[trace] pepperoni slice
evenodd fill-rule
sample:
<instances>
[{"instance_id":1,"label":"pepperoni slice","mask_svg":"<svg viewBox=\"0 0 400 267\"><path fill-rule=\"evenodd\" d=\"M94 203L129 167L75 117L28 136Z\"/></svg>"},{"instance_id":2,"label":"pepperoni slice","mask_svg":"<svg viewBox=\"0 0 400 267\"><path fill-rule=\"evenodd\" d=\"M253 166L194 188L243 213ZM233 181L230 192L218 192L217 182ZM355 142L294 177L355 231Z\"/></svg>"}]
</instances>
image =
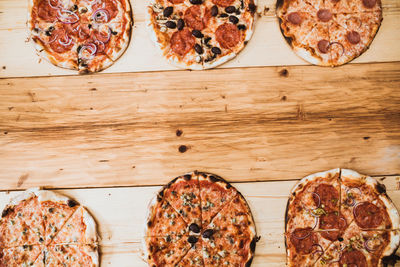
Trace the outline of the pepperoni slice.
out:
<instances>
[{"instance_id":1,"label":"pepperoni slice","mask_svg":"<svg viewBox=\"0 0 400 267\"><path fill-rule=\"evenodd\" d=\"M39 18L40 18L47 22L53 22L57 20L57 9L54 8L50 6L48 1L44 0L42 0L38 5L37 10Z\"/></svg>"},{"instance_id":2,"label":"pepperoni slice","mask_svg":"<svg viewBox=\"0 0 400 267\"><path fill-rule=\"evenodd\" d=\"M332 14L329 9L319 9L317 13L317 17L323 22L327 22L332 19Z\"/></svg>"},{"instance_id":3,"label":"pepperoni slice","mask_svg":"<svg viewBox=\"0 0 400 267\"><path fill-rule=\"evenodd\" d=\"M203 8L198 5L194 5L196 6L192 6L185 11L184 18L186 25L191 28L197 30L203 30L207 25L211 17L211 13L209 9L203 7Z\"/></svg>"},{"instance_id":4,"label":"pepperoni slice","mask_svg":"<svg viewBox=\"0 0 400 267\"><path fill-rule=\"evenodd\" d=\"M332 212L321 216L319 221L319 225L320 229L324 229L326 230L333 229L337 229L340 231L330 231L322 232L321 235L325 238L331 241L335 241L336 240L340 237L347 227L347 222L345 218L337 213L338 212Z\"/></svg>"},{"instance_id":5,"label":"pepperoni slice","mask_svg":"<svg viewBox=\"0 0 400 267\"><path fill-rule=\"evenodd\" d=\"M297 228L291 233L290 238L291 243L294 245L297 253L305 254L309 254L317 247L314 245L318 244L318 239L315 233L313 231L312 233L312 228L308 227L306 228Z\"/></svg>"},{"instance_id":6,"label":"pepperoni slice","mask_svg":"<svg viewBox=\"0 0 400 267\"><path fill-rule=\"evenodd\" d=\"M375 228L381 224L383 220L382 211L380 208L373 204L369 202L364 202L355 206L353 211L355 219L356 222L359 227L368 229Z\"/></svg>"},{"instance_id":7,"label":"pepperoni slice","mask_svg":"<svg viewBox=\"0 0 400 267\"><path fill-rule=\"evenodd\" d=\"M301 15L297 12L291 12L293 13L289 13L287 18L289 22L296 25L300 25L302 21L302 19Z\"/></svg>"},{"instance_id":8,"label":"pepperoni slice","mask_svg":"<svg viewBox=\"0 0 400 267\"><path fill-rule=\"evenodd\" d=\"M97 13L95 12L100 9L102 10L106 10L107 11L109 16L108 21L109 21L116 17L118 13L118 7L117 2L116 4L114 0L99 0L101 1L96 1L94 5L92 6L93 12L93 13Z\"/></svg>"},{"instance_id":9,"label":"pepperoni slice","mask_svg":"<svg viewBox=\"0 0 400 267\"><path fill-rule=\"evenodd\" d=\"M320 200L321 207L323 205L324 205L324 209L329 212L330 211L337 210L338 208L339 194L337 190L334 186L327 184L321 184L315 188L313 196L314 201L317 205ZM318 48L321 52L322 53L327 53L329 49L329 42L326 40L321 40L318 44ZM321 47L320 49L320 47L321 42L322 43ZM314 195L317 194L318 196Z\"/></svg>"},{"instance_id":10,"label":"pepperoni slice","mask_svg":"<svg viewBox=\"0 0 400 267\"><path fill-rule=\"evenodd\" d=\"M320 40L317 45L318 49L321 53L325 54L329 52L329 49L330 45L328 40L322 39L324 40Z\"/></svg>"},{"instance_id":11,"label":"pepperoni slice","mask_svg":"<svg viewBox=\"0 0 400 267\"><path fill-rule=\"evenodd\" d=\"M342 266L348 266L367 267L367 262L364 254L358 250L345 250L342 254L342 255L339 261L341 267Z\"/></svg>"},{"instance_id":12,"label":"pepperoni slice","mask_svg":"<svg viewBox=\"0 0 400 267\"><path fill-rule=\"evenodd\" d=\"M350 31L352 32L348 32L346 36L347 40L352 44L357 44L359 43L361 38L359 33L355 31Z\"/></svg>"},{"instance_id":13,"label":"pepperoni slice","mask_svg":"<svg viewBox=\"0 0 400 267\"><path fill-rule=\"evenodd\" d=\"M184 29L180 31L177 31L173 33L170 41L172 50L177 54L181 56L183 56L186 54L194 47L195 43L195 39L191 33L187 28Z\"/></svg>"},{"instance_id":14,"label":"pepperoni slice","mask_svg":"<svg viewBox=\"0 0 400 267\"><path fill-rule=\"evenodd\" d=\"M216 35L216 39L220 45L224 48L229 49L234 47L239 43L240 39L240 33L237 27L233 24L224 23L218 27L215 33Z\"/></svg>"},{"instance_id":15,"label":"pepperoni slice","mask_svg":"<svg viewBox=\"0 0 400 267\"><path fill-rule=\"evenodd\" d=\"M235 0L212 0L212 2L216 5L223 7L226 7L231 6L234 1Z\"/></svg>"},{"instance_id":16,"label":"pepperoni slice","mask_svg":"<svg viewBox=\"0 0 400 267\"><path fill-rule=\"evenodd\" d=\"M71 50L74 45L74 42L69 42L69 39L72 37L69 37L63 29L56 29L52 32L52 36L57 36L56 40L55 41L50 43L50 45L51 49L57 53L63 53Z\"/></svg>"},{"instance_id":17,"label":"pepperoni slice","mask_svg":"<svg viewBox=\"0 0 400 267\"><path fill-rule=\"evenodd\" d=\"M362 1L364 6L368 8L372 8L376 5L377 1L378 0L364 0Z\"/></svg>"}]
</instances>

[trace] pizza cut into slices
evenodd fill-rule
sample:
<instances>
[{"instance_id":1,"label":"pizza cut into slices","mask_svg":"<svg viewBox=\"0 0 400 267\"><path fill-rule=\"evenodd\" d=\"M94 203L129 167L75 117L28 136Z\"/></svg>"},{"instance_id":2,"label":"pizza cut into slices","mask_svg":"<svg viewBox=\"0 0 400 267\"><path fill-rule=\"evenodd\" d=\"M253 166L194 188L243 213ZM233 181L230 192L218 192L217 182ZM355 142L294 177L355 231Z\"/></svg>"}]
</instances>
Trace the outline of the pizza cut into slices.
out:
<instances>
[{"instance_id":1,"label":"pizza cut into slices","mask_svg":"<svg viewBox=\"0 0 400 267\"><path fill-rule=\"evenodd\" d=\"M59 267L72 266L88 266L95 267L99 265L98 260L98 256L96 226L94 220L84 207L80 206L78 202L67 197L54 192L33 188L26 191L12 199L2 212L2 217L0 221L0 266L27 266L44 267L55 266ZM70 247L79 249L70 249L64 259L57 259L54 254L55 250L51 251L51 247ZM86 254L91 257L91 262L87 261ZM70 259L76 259L73 261L65 261Z\"/></svg>"},{"instance_id":2,"label":"pizza cut into slices","mask_svg":"<svg viewBox=\"0 0 400 267\"><path fill-rule=\"evenodd\" d=\"M149 212L147 220L145 232L145 236L150 237L166 237L172 235L183 235L187 233L188 229L187 225L180 215L178 214L166 200L155 197L151 203L149 208ZM197 229L191 229L196 230Z\"/></svg>"},{"instance_id":3,"label":"pizza cut into slices","mask_svg":"<svg viewBox=\"0 0 400 267\"><path fill-rule=\"evenodd\" d=\"M180 214L187 225L197 224L196 225L201 227L201 207L200 190L198 178L197 174L193 172L176 178L166 185L159 194L162 197Z\"/></svg>"},{"instance_id":4,"label":"pizza cut into slices","mask_svg":"<svg viewBox=\"0 0 400 267\"><path fill-rule=\"evenodd\" d=\"M7 248L0 249L0 266L32 266L41 252L43 247L39 245L24 245L22 246Z\"/></svg>"},{"instance_id":5,"label":"pizza cut into slices","mask_svg":"<svg viewBox=\"0 0 400 267\"><path fill-rule=\"evenodd\" d=\"M217 213L226 205L237 195L237 191L228 183L221 178L211 174L201 173L200 172L199 176L201 207L202 221L202 225L208 225Z\"/></svg>"},{"instance_id":6,"label":"pizza cut into slices","mask_svg":"<svg viewBox=\"0 0 400 267\"><path fill-rule=\"evenodd\" d=\"M29 19L28 24L32 39L38 54L52 63L57 66L70 69L75 69L82 73L95 72L103 70L113 64L123 53L126 49L130 41L132 21L129 1L125 0L100 0L96 1L84 0L64 1L66 0L31 0L29 7Z\"/></svg>"},{"instance_id":7,"label":"pizza cut into slices","mask_svg":"<svg viewBox=\"0 0 400 267\"><path fill-rule=\"evenodd\" d=\"M253 0L217 0L213 1L191 0L177 0L172 1L162 0L152 0L147 8L147 23L150 33L150 37L156 45L161 51L163 56L175 65L179 67L198 70L203 69L212 68L224 63L238 54L250 39L253 31L256 7Z\"/></svg>"}]
</instances>

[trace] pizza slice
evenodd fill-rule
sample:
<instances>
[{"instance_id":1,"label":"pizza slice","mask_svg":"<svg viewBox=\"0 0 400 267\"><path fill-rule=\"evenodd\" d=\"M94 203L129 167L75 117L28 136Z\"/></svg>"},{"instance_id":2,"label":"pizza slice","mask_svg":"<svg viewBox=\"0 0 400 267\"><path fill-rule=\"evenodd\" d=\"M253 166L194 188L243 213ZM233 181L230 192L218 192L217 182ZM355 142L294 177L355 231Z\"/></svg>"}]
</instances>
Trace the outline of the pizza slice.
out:
<instances>
[{"instance_id":1,"label":"pizza slice","mask_svg":"<svg viewBox=\"0 0 400 267\"><path fill-rule=\"evenodd\" d=\"M400 218L396 208L387 195L385 187L373 178L365 176L351 170L342 169L341 177L342 191L342 198L341 213L348 218L353 218L356 224L362 229L386 229L384 230L398 229Z\"/></svg>"},{"instance_id":2,"label":"pizza slice","mask_svg":"<svg viewBox=\"0 0 400 267\"><path fill-rule=\"evenodd\" d=\"M32 266L38 257L42 250L42 246L38 245L24 245L22 246L14 247L10 248L6 248L0 249L0 266Z\"/></svg>"},{"instance_id":3,"label":"pizza slice","mask_svg":"<svg viewBox=\"0 0 400 267\"><path fill-rule=\"evenodd\" d=\"M21 246L26 244L31 245L36 245L42 243L39 241L40 237L25 223L23 214L9 207L4 210L0 222L0 247L3 248L14 247Z\"/></svg>"},{"instance_id":4,"label":"pizza slice","mask_svg":"<svg viewBox=\"0 0 400 267\"><path fill-rule=\"evenodd\" d=\"M41 204L44 219L45 229L45 243L46 245L50 243L56 235L62 228L65 223L73 214L78 208L79 204L75 201L59 194L54 193L50 191L41 190L37 193Z\"/></svg>"},{"instance_id":5,"label":"pizza slice","mask_svg":"<svg viewBox=\"0 0 400 267\"><path fill-rule=\"evenodd\" d=\"M201 211L200 204L201 204L199 183L197 174L193 172L176 178L166 185L158 195L163 198L182 216L187 225L195 224L201 227Z\"/></svg>"},{"instance_id":6,"label":"pizza slice","mask_svg":"<svg viewBox=\"0 0 400 267\"><path fill-rule=\"evenodd\" d=\"M320 258L330 245L333 242L323 237L321 233L313 231L312 228L295 228L285 234L285 242L287 254L287 267L304 266L311 266L316 263L319 258Z\"/></svg>"},{"instance_id":7,"label":"pizza slice","mask_svg":"<svg viewBox=\"0 0 400 267\"><path fill-rule=\"evenodd\" d=\"M55 236L50 244L70 244L74 243L85 244L95 244L97 241L96 228L96 224L92 216L88 213L86 209L80 206L74 213L65 223Z\"/></svg>"},{"instance_id":8,"label":"pizza slice","mask_svg":"<svg viewBox=\"0 0 400 267\"><path fill-rule=\"evenodd\" d=\"M224 206L224 208L216 215L203 233L203 237L207 236L207 232L210 231L216 236L224 236L228 235L239 236L243 235L251 237L255 237L256 231L254 221L247 203L243 196L239 193L234 199Z\"/></svg>"},{"instance_id":9,"label":"pizza slice","mask_svg":"<svg viewBox=\"0 0 400 267\"><path fill-rule=\"evenodd\" d=\"M300 227L303 228L309 228L313 230L318 230L319 228L326 229L326 225L323 224L321 228L321 222L330 221L332 216L336 216L339 215L340 203L340 183L339 179L340 171L339 169L334 169L332 170L318 173L310 175L302 179L293 189L289 198L286 213L285 223L286 221L286 232L290 232L292 229ZM319 219L323 216L322 220Z\"/></svg>"},{"instance_id":10,"label":"pizza slice","mask_svg":"<svg viewBox=\"0 0 400 267\"><path fill-rule=\"evenodd\" d=\"M193 244L187 253L175 266L176 267L185 267L190 266L197 267L195 266L202 267L204 266L203 253L203 241L200 239L198 239L197 243Z\"/></svg>"},{"instance_id":11,"label":"pizza slice","mask_svg":"<svg viewBox=\"0 0 400 267\"><path fill-rule=\"evenodd\" d=\"M307 61L313 64L325 66L331 66L329 48L330 48L329 37L329 27L324 23L317 23L313 28L306 38L304 38L299 46L293 46L294 52Z\"/></svg>"},{"instance_id":12,"label":"pizza slice","mask_svg":"<svg viewBox=\"0 0 400 267\"><path fill-rule=\"evenodd\" d=\"M72 35L71 35L69 30L71 26L66 26L69 24L64 24L59 22L55 22L57 23L34 24L31 30L32 35L31 37L36 49L37 53L50 62L57 66L70 69L78 69L77 54L77 50L78 44L76 38Z\"/></svg>"},{"instance_id":13,"label":"pizza slice","mask_svg":"<svg viewBox=\"0 0 400 267\"><path fill-rule=\"evenodd\" d=\"M56 257L62 266L76 267L85 266L90 266L92 267L99 266L99 262L97 250L97 246L93 245L77 244L58 244L54 245L50 245L48 248L49 252Z\"/></svg>"},{"instance_id":14,"label":"pizza slice","mask_svg":"<svg viewBox=\"0 0 400 267\"><path fill-rule=\"evenodd\" d=\"M178 235L162 237L145 237L145 244L146 248L144 249L145 253L145 258L150 266L174 266L187 254L190 249L192 245L191 244L195 243L199 240L197 238L186 233L185 235Z\"/></svg>"},{"instance_id":15,"label":"pizza slice","mask_svg":"<svg viewBox=\"0 0 400 267\"><path fill-rule=\"evenodd\" d=\"M202 225L208 225L217 213L226 205L237 195L237 191L227 182L221 178L214 175L204 173L200 173L199 176L200 191L201 207L202 221Z\"/></svg>"},{"instance_id":16,"label":"pizza slice","mask_svg":"<svg viewBox=\"0 0 400 267\"><path fill-rule=\"evenodd\" d=\"M150 205L145 232L145 236L150 237L166 237L170 235L174 235L179 234L183 235L187 233L187 225L179 214L172 207L166 200L157 197L153 199ZM191 229L198 232L199 232L201 228L197 227L199 229ZM194 226L191 227L194 228Z\"/></svg>"}]
</instances>

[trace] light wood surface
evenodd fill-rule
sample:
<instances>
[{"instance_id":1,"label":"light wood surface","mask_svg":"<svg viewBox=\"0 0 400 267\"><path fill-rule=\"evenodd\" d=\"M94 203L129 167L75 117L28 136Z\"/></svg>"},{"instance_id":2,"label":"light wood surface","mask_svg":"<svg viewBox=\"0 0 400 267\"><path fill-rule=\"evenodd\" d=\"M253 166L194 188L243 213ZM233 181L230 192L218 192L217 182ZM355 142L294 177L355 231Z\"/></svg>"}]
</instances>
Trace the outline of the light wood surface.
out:
<instances>
[{"instance_id":1,"label":"light wood surface","mask_svg":"<svg viewBox=\"0 0 400 267\"><path fill-rule=\"evenodd\" d=\"M26 28L27 12L27 0L0 0L0 52L0 77L16 77L77 74L76 72L55 67L44 60L40 60L34 51L32 44L27 41L29 35ZM302 65L308 64L295 55L282 37L275 14L275 0L259 0L258 5L259 17L257 21L253 38L248 45L237 58L222 66L222 68L257 66ZM171 66L161 57L149 38L145 25L145 8L148 0L132 0L135 24L133 31L132 41L127 51L117 63L104 72L109 73L166 70L176 69ZM383 0L383 11L384 19L381 27L369 50L353 62L357 63L400 61L400 55L400 0Z\"/></svg>"},{"instance_id":2,"label":"light wood surface","mask_svg":"<svg viewBox=\"0 0 400 267\"><path fill-rule=\"evenodd\" d=\"M226 76L226 70L214 70L202 72L176 72L143 73L41 78L0 79L0 188L4 190L41 186L64 188L145 185L160 185L188 170L209 171L228 178L232 181L256 181L294 179L322 170L338 167L350 168L372 175L400 174L400 64L396 63L350 65L334 69L304 66L233 69ZM187 151L179 151L180 146L186 146ZM177 129L182 131L182 136L176 136Z\"/></svg>"},{"instance_id":3,"label":"light wood surface","mask_svg":"<svg viewBox=\"0 0 400 267\"><path fill-rule=\"evenodd\" d=\"M160 187L147 187L109 188L88 189L56 190L77 200L88 209L98 222L101 239L101 266L136 267L146 266L141 257L141 243L148 203ZM232 184L246 197L252 210L256 225L258 234L261 238L256 247L256 255L252 267L263 267L267 266L278 267L285 266L285 248L283 236L284 230L284 215L288 196L291 189L298 180L292 181L245 183ZM385 184L389 195L398 208L400 205L399 176L388 176L384 177L376 177L380 181ZM0 211L11 197L21 192L16 191L10 193L0 192Z\"/></svg>"}]
</instances>

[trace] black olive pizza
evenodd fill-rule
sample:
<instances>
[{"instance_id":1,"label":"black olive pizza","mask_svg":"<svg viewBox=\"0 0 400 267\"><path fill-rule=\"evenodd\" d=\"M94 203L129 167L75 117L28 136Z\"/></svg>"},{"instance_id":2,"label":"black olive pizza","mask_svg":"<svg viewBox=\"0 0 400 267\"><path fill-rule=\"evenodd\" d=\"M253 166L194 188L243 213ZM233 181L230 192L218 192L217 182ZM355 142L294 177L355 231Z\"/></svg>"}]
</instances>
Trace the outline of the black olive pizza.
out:
<instances>
[{"instance_id":1,"label":"black olive pizza","mask_svg":"<svg viewBox=\"0 0 400 267\"><path fill-rule=\"evenodd\" d=\"M2 213L0 221L0 266L11 266L60 267L71 266L94 267L99 266L99 260L97 242L96 224L94 220L84 207L80 205L76 201L51 191L34 189L30 189L13 199L5 208Z\"/></svg>"},{"instance_id":2,"label":"black olive pizza","mask_svg":"<svg viewBox=\"0 0 400 267\"><path fill-rule=\"evenodd\" d=\"M278 0L277 5L277 13L279 20L282 33L292 48L300 57L313 64L325 66L336 66L344 64L352 60L360 55L367 50L374 38L380 26L382 19L381 0Z\"/></svg>"},{"instance_id":3,"label":"black olive pizza","mask_svg":"<svg viewBox=\"0 0 400 267\"><path fill-rule=\"evenodd\" d=\"M199 266L203 267L220 266L231 266L250 267L254 255L257 237L254 221L249 207L243 196L233 187L223 179L214 175L200 172L193 172L174 179L163 188L152 201L149 208L149 213L147 217L144 242L145 258L149 265L153 267L164 266Z\"/></svg>"},{"instance_id":4,"label":"black olive pizza","mask_svg":"<svg viewBox=\"0 0 400 267\"><path fill-rule=\"evenodd\" d=\"M161 49L163 56L176 66L191 69L203 69L212 68L223 63L236 56L244 47L251 37L253 30L256 8L254 0L150 0L147 15L147 22L150 32L151 38L157 46Z\"/></svg>"},{"instance_id":5,"label":"black olive pizza","mask_svg":"<svg viewBox=\"0 0 400 267\"><path fill-rule=\"evenodd\" d=\"M121 56L128 46L130 39L132 22L130 4L128 0L29 0L29 15L28 26L32 40L39 55L53 64L63 68L79 70L80 73L95 72L100 71L110 66Z\"/></svg>"},{"instance_id":6,"label":"black olive pizza","mask_svg":"<svg viewBox=\"0 0 400 267\"><path fill-rule=\"evenodd\" d=\"M399 245L400 240L398 211L387 195L384 185L380 184L373 178L361 175L351 170L343 169L335 169L329 171L313 174L302 179L294 188L291 193L286 210L285 225L285 237L287 256L287 266L327 266L348 267L352 266L365 267L383 266L385 258L395 253Z\"/></svg>"}]
</instances>

